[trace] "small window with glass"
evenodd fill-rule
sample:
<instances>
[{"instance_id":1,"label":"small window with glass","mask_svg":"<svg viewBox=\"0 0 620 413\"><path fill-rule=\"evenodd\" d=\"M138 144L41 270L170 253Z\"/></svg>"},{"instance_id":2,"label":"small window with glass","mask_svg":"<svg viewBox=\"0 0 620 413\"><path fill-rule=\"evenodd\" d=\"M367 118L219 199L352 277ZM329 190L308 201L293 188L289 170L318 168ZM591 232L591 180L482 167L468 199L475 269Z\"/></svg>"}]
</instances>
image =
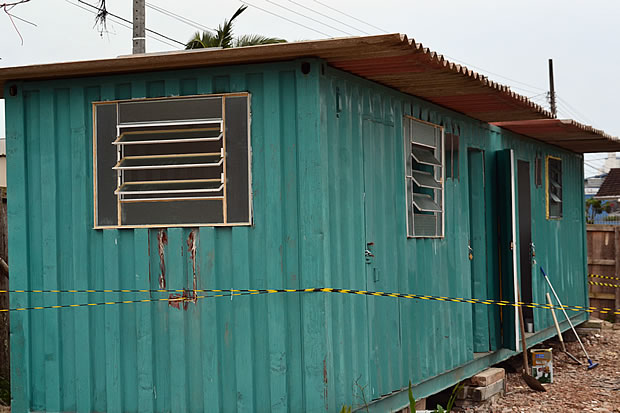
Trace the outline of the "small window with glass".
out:
<instances>
[{"instance_id":1,"label":"small window with glass","mask_svg":"<svg viewBox=\"0 0 620 413\"><path fill-rule=\"evenodd\" d=\"M563 209L562 206L563 197L562 182L562 166L561 159L553 156L547 156L546 162L547 180L546 179L547 187L547 219L557 219L561 218Z\"/></svg>"}]
</instances>

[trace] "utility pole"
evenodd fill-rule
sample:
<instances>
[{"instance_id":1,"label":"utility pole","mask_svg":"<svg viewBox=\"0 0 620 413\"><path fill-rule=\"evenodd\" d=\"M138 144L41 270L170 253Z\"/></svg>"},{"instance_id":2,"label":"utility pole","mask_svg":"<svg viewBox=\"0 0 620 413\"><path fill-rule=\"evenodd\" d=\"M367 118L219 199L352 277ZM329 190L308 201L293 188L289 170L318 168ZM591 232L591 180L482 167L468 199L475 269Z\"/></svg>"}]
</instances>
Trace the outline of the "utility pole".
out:
<instances>
[{"instance_id":1,"label":"utility pole","mask_svg":"<svg viewBox=\"0 0 620 413\"><path fill-rule=\"evenodd\" d=\"M553 117L556 118L557 116L556 100L554 84L553 63L553 59L549 59L549 79L550 89L549 93L550 103L550 109Z\"/></svg>"},{"instance_id":2,"label":"utility pole","mask_svg":"<svg viewBox=\"0 0 620 413\"><path fill-rule=\"evenodd\" d=\"M133 45L132 54L138 54L145 53L145 0L133 0Z\"/></svg>"}]
</instances>

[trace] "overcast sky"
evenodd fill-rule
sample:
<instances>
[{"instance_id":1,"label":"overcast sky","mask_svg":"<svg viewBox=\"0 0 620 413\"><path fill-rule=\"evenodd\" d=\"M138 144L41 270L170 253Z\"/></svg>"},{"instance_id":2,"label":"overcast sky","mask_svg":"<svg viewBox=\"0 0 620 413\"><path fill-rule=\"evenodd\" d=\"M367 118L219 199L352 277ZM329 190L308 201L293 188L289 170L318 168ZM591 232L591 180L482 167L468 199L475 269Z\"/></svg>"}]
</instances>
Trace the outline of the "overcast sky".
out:
<instances>
[{"instance_id":1,"label":"overcast sky","mask_svg":"<svg viewBox=\"0 0 620 413\"><path fill-rule=\"evenodd\" d=\"M560 118L571 118L604 130L614 136L620 136L617 99L620 94L620 56L618 52L620 5L619 0L531 0L509 1L487 0L424 0L365 2L345 0L263 0L248 0L249 9L238 18L235 28L237 34L254 33L296 40L398 32L403 33L452 60L484 74L547 107L545 92L548 88L548 58L554 58L555 80ZM85 5L77 6L78 0L31 0L12 9L12 14L33 23L36 27L0 12L0 67L78 60L105 58L131 53L131 30L111 17L108 23L108 32L100 35L94 25L94 10ZM147 3L146 27L181 42L186 42L197 28L170 16L171 12L213 29L243 3L235 1L178 0L174 1L152 0ZM107 0L108 11L130 20L132 0ZM181 49L176 43L150 35L147 39L147 52ZM603 153L587 156L586 175L597 174L597 170L588 165L602 166ZM0 137L4 136L4 108L0 103ZM99 0L86 0L94 5ZM13 22L23 38L23 44Z\"/></svg>"}]
</instances>

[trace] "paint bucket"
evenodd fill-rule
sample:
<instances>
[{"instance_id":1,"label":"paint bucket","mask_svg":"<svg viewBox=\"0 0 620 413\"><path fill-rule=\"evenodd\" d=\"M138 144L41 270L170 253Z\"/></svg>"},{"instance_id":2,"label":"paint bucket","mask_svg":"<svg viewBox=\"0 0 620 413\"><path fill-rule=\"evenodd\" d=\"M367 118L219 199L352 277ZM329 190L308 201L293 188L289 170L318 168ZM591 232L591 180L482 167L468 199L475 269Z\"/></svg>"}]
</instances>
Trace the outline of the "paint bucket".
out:
<instances>
[{"instance_id":1,"label":"paint bucket","mask_svg":"<svg viewBox=\"0 0 620 413\"><path fill-rule=\"evenodd\" d=\"M552 349L551 348L547 349L531 349L532 361L532 376L542 383L553 383L553 370Z\"/></svg>"}]
</instances>

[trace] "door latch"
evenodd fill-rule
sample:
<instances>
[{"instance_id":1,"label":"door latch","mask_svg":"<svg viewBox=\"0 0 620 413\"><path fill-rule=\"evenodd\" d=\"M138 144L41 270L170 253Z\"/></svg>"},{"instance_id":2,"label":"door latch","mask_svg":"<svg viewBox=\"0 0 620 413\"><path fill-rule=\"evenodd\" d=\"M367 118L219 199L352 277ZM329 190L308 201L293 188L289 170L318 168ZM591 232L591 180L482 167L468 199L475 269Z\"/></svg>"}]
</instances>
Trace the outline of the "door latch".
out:
<instances>
[{"instance_id":1,"label":"door latch","mask_svg":"<svg viewBox=\"0 0 620 413\"><path fill-rule=\"evenodd\" d=\"M470 261L473 260L473 249L470 244L470 242L468 242L468 247L467 245L468 251L468 257Z\"/></svg>"},{"instance_id":2,"label":"door latch","mask_svg":"<svg viewBox=\"0 0 620 413\"><path fill-rule=\"evenodd\" d=\"M535 249L535 245L532 241L530 244L530 260L532 265L536 265L536 258L535 260L536 254Z\"/></svg>"},{"instance_id":3,"label":"door latch","mask_svg":"<svg viewBox=\"0 0 620 413\"><path fill-rule=\"evenodd\" d=\"M370 249L374 244L374 242L370 242L366 244L367 246L364 253L366 262L368 264L372 263L371 262L371 258L374 258L375 256Z\"/></svg>"}]
</instances>

